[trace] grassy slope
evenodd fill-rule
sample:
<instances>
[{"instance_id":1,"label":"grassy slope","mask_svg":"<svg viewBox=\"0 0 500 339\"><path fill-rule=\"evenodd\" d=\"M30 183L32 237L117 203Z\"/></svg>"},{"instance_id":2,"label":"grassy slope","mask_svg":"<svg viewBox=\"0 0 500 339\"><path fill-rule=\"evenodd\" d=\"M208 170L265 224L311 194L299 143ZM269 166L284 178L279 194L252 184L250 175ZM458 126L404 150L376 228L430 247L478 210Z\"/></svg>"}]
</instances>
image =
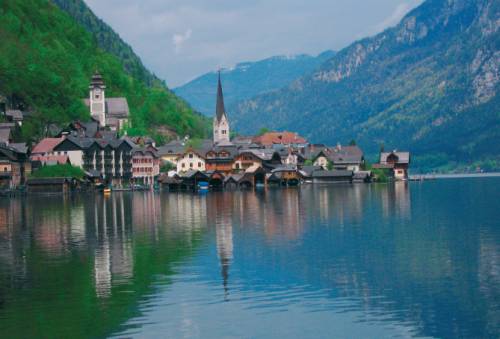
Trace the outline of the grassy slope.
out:
<instances>
[{"instance_id":1,"label":"grassy slope","mask_svg":"<svg viewBox=\"0 0 500 339\"><path fill-rule=\"evenodd\" d=\"M0 5L0 34L2 43L0 43L0 92L15 101L23 102L35 111L35 118L23 126L23 136L28 139L34 139L43 136L46 126L51 123L63 124L75 119L89 119L89 114L80 99L87 96L88 84L91 75L97 68L106 80L108 97L117 96L124 96L128 99L134 128L130 132L135 134L154 133L154 127L165 125L174 129L177 133L203 136L206 132L206 120L196 113L181 99L177 97L161 84L151 87L142 79L137 79L126 72L120 59L102 50L92 35L51 2L46 0L3 0Z\"/></svg>"}]
</instances>

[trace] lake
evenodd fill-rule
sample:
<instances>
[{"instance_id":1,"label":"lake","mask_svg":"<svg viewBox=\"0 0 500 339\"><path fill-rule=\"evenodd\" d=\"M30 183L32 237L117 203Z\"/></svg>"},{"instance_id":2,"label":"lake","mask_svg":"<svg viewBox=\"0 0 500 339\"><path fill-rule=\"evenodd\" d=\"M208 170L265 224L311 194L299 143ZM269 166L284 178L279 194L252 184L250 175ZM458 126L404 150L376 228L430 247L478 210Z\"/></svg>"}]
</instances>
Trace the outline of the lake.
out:
<instances>
[{"instance_id":1,"label":"lake","mask_svg":"<svg viewBox=\"0 0 500 339\"><path fill-rule=\"evenodd\" d=\"M74 196L35 196L0 200L0 338L90 338L113 337L164 338L330 338L451 337L496 338L500 337L500 177L387 184L318 186L260 191L211 193L204 195L178 193L122 192L107 197L97 194Z\"/></svg>"}]
</instances>

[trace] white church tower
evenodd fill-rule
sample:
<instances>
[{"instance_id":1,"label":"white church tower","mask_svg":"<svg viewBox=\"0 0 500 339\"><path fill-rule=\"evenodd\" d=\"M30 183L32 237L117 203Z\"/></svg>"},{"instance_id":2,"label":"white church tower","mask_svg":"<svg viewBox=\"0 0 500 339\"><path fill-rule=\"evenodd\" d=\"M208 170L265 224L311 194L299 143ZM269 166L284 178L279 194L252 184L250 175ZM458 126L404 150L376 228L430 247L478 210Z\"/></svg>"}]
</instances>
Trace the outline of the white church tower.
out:
<instances>
[{"instance_id":1,"label":"white church tower","mask_svg":"<svg viewBox=\"0 0 500 339\"><path fill-rule=\"evenodd\" d=\"M216 114L213 121L213 138L214 144L217 144L230 141L230 131L229 122L225 110L222 88L220 76L220 72L219 70L218 80L217 97L216 110Z\"/></svg>"},{"instance_id":2,"label":"white church tower","mask_svg":"<svg viewBox=\"0 0 500 339\"><path fill-rule=\"evenodd\" d=\"M97 71L92 77L91 83L89 87L90 91L90 101L89 103L91 115L95 120L99 121L100 126L103 127L106 125L106 120L105 87L104 82L102 77Z\"/></svg>"}]
</instances>

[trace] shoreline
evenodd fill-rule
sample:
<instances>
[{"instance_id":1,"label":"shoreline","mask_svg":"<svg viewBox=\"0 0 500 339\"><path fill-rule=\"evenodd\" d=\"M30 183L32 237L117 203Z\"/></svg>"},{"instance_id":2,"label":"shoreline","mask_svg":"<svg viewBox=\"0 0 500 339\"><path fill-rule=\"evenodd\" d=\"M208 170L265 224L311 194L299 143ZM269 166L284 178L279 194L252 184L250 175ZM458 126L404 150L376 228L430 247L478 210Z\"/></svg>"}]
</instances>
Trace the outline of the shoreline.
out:
<instances>
[{"instance_id":1,"label":"shoreline","mask_svg":"<svg viewBox=\"0 0 500 339\"><path fill-rule=\"evenodd\" d=\"M500 172L493 172L489 173L456 173L446 174L426 174L410 175L409 178L410 181L426 180L443 179L449 179L472 178L495 177L500 177Z\"/></svg>"}]
</instances>

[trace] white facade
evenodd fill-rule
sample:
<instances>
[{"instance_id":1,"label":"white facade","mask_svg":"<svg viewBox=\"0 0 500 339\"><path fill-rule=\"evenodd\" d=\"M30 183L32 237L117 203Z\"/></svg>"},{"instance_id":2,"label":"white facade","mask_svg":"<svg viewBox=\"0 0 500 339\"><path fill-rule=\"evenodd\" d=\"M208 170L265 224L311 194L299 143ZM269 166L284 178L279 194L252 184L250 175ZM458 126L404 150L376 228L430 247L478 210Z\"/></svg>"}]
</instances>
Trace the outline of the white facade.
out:
<instances>
[{"instance_id":1,"label":"white facade","mask_svg":"<svg viewBox=\"0 0 500 339\"><path fill-rule=\"evenodd\" d=\"M83 151L77 150L73 151L68 151L66 152L72 166L83 168Z\"/></svg>"},{"instance_id":2,"label":"white facade","mask_svg":"<svg viewBox=\"0 0 500 339\"><path fill-rule=\"evenodd\" d=\"M214 143L229 142L230 140L230 130L229 123L227 120L226 115L224 115L218 120L216 116L214 119L213 125L213 129Z\"/></svg>"},{"instance_id":3,"label":"white facade","mask_svg":"<svg viewBox=\"0 0 500 339\"><path fill-rule=\"evenodd\" d=\"M105 93L104 86L95 86L90 89L90 108L91 116L98 121L101 127L104 127L106 124L106 116Z\"/></svg>"},{"instance_id":4,"label":"white facade","mask_svg":"<svg viewBox=\"0 0 500 339\"><path fill-rule=\"evenodd\" d=\"M324 156L319 156L314 162L313 166L320 166L327 170L328 164L328 159Z\"/></svg>"},{"instance_id":5,"label":"white facade","mask_svg":"<svg viewBox=\"0 0 500 339\"><path fill-rule=\"evenodd\" d=\"M193 151L188 151L179 157L177 163L177 173L186 172L189 170L205 171L205 159Z\"/></svg>"}]
</instances>

